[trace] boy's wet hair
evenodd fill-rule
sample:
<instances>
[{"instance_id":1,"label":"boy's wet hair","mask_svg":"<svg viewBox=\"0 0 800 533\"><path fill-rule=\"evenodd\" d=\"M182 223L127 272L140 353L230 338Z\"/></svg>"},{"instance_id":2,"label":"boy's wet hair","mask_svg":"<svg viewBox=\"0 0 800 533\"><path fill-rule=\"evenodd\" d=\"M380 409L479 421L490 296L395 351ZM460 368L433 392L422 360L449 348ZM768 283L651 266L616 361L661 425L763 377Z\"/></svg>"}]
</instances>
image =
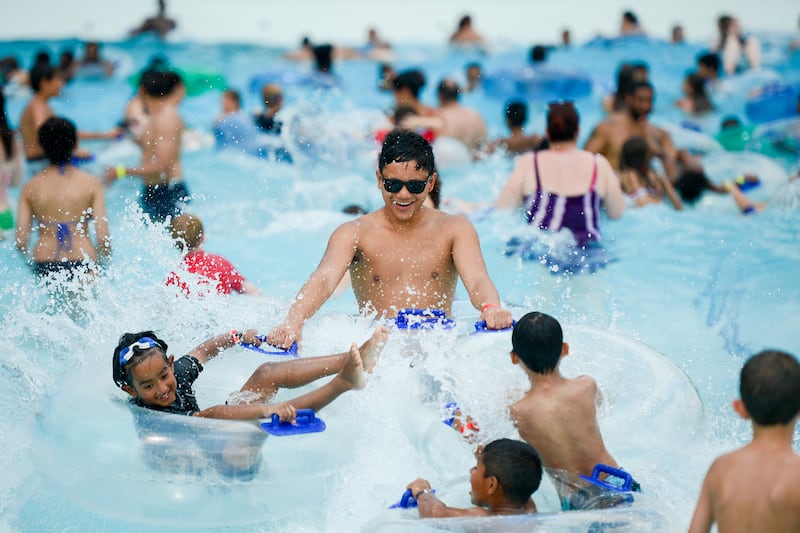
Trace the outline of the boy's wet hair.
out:
<instances>
[{"instance_id":1,"label":"boy's wet hair","mask_svg":"<svg viewBox=\"0 0 800 533\"><path fill-rule=\"evenodd\" d=\"M438 87L437 94L443 102L455 102L459 100L460 89L457 83L451 79L443 79Z\"/></svg>"},{"instance_id":2,"label":"boy's wet hair","mask_svg":"<svg viewBox=\"0 0 800 533\"><path fill-rule=\"evenodd\" d=\"M675 190L679 193L683 201L691 204L696 202L701 196L704 191L709 188L709 181L707 177L702 171L694 170L685 170L679 176L674 185Z\"/></svg>"},{"instance_id":3,"label":"boy's wet hair","mask_svg":"<svg viewBox=\"0 0 800 533\"><path fill-rule=\"evenodd\" d=\"M176 247L183 252L188 252L196 249L201 245L204 233L204 228L200 218L190 213L183 213L173 219L170 225L171 234L175 242Z\"/></svg>"},{"instance_id":4,"label":"boy's wet hair","mask_svg":"<svg viewBox=\"0 0 800 533\"><path fill-rule=\"evenodd\" d=\"M554 143L559 142L571 141L575 140L578 133L579 121L579 116L577 110L572 102L568 101L562 102L553 102L548 104L547 123L547 129L549 140Z\"/></svg>"},{"instance_id":5,"label":"boy's wet hair","mask_svg":"<svg viewBox=\"0 0 800 533\"><path fill-rule=\"evenodd\" d=\"M61 165L70 162L74 150L77 143L77 131L73 122L61 117L51 117L44 122L40 127L37 134L39 142L47 158L52 164Z\"/></svg>"},{"instance_id":6,"label":"boy's wet hair","mask_svg":"<svg viewBox=\"0 0 800 533\"><path fill-rule=\"evenodd\" d=\"M507 103L505 111L505 114L508 124L514 127L522 127L526 123L528 111L526 102L519 100L514 100Z\"/></svg>"},{"instance_id":7,"label":"boy's wet hair","mask_svg":"<svg viewBox=\"0 0 800 533\"><path fill-rule=\"evenodd\" d=\"M760 426L783 425L791 423L800 411L800 364L794 356L785 352L776 350L765 350L749 358L742 369L740 377L740 395L746 409L754 422Z\"/></svg>"},{"instance_id":8,"label":"boy's wet hair","mask_svg":"<svg viewBox=\"0 0 800 533\"><path fill-rule=\"evenodd\" d=\"M531 63L541 63L546 61L547 57L547 47L540 45L534 45L530 50L530 55L529 53Z\"/></svg>"},{"instance_id":9,"label":"boy's wet hair","mask_svg":"<svg viewBox=\"0 0 800 533\"><path fill-rule=\"evenodd\" d=\"M434 154L431 146L421 135L409 130L396 128L388 133L383 143L381 152L379 156L379 169L382 173L386 165L396 162L402 162L416 161L416 170L424 170L429 176L435 171Z\"/></svg>"},{"instance_id":10,"label":"boy's wet hair","mask_svg":"<svg viewBox=\"0 0 800 533\"><path fill-rule=\"evenodd\" d=\"M171 94L182 82L180 75L175 72L170 71L148 70L142 74L140 81L140 86L147 95L154 97L163 97Z\"/></svg>"},{"instance_id":11,"label":"boy's wet hair","mask_svg":"<svg viewBox=\"0 0 800 533\"><path fill-rule=\"evenodd\" d=\"M415 98L419 97L420 92L426 81L424 74L419 70L413 69L415 70L409 70L399 73L393 78L392 85L395 90L406 88L413 94Z\"/></svg>"},{"instance_id":12,"label":"boy's wet hair","mask_svg":"<svg viewBox=\"0 0 800 533\"><path fill-rule=\"evenodd\" d=\"M42 80L52 80L57 74L56 69L48 63L36 64L31 70L29 74L29 79L31 87L34 92L39 92Z\"/></svg>"},{"instance_id":13,"label":"boy's wet hair","mask_svg":"<svg viewBox=\"0 0 800 533\"><path fill-rule=\"evenodd\" d=\"M620 155L620 170L632 169L641 172L647 171L648 165L648 151L647 142L643 136L635 135L628 138L623 145Z\"/></svg>"},{"instance_id":14,"label":"boy's wet hair","mask_svg":"<svg viewBox=\"0 0 800 533\"><path fill-rule=\"evenodd\" d=\"M523 362L528 369L538 374L545 374L553 372L557 367L561 356L563 341L563 330L556 319L546 314L538 312L529 312L516 322L512 334L512 349Z\"/></svg>"},{"instance_id":15,"label":"boy's wet hair","mask_svg":"<svg viewBox=\"0 0 800 533\"><path fill-rule=\"evenodd\" d=\"M530 499L532 494L539 488L543 472L541 459L537 451L529 444L521 441L503 438L491 442L484 447L479 457L484 466L486 478L492 476L496 477L505 497L513 504L519 506L523 505Z\"/></svg>"},{"instance_id":16,"label":"boy's wet hair","mask_svg":"<svg viewBox=\"0 0 800 533\"><path fill-rule=\"evenodd\" d=\"M115 349L113 354L112 365L113 380L116 385L121 388L125 385L133 386L130 370L150 356L154 354L153 350L162 355L166 360L168 347L167 343L157 337L153 331L144 331L137 333L126 333L121 336ZM139 347L133 348L133 355L123 366L120 362L120 352L144 337L148 337L154 341L159 345L160 349L155 347L142 350Z\"/></svg>"}]
</instances>

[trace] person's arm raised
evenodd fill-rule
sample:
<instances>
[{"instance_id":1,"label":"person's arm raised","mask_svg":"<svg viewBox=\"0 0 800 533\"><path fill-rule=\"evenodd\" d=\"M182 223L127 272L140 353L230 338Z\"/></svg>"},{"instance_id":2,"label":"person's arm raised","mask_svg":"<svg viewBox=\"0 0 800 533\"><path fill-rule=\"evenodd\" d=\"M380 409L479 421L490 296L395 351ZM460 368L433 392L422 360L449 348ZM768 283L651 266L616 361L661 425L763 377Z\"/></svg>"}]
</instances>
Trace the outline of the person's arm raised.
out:
<instances>
[{"instance_id":1,"label":"person's arm raised","mask_svg":"<svg viewBox=\"0 0 800 533\"><path fill-rule=\"evenodd\" d=\"M242 332L233 331L215 336L205 341L190 351L188 355L195 357L203 365L223 351L236 345L243 342L258 346L262 343L257 337L257 332L253 328Z\"/></svg>"},{"instance_id":2,"label":"person's arm raised","mask_svg":"<svg viewBox=\"0 0 800 533\"><path fill-rule=\"evenodd\" d=\"M304 322L314 314L330 297L347 271L354 258L357 240L357 221L344 224L335 230L330 238L325 252L319 265L300 289L283 322L271 330L268 335L268 344L286 349L296 341L300 344Z\"/></svg>"},{"instance_id":3,"label":"person's arm raised","mask_svg":"<svg viewBox=\"0 0 800 533\"><path fill-rule=\"evenodd\" d=\"M448 223L451 227L451 233L453 240L452 255L457 270L468 293L473 306L481 311L481 320L485 320L488 329L502 329L510 327L513 319L510 311L501 308L499 295L495 286L488 273L482 253L477 232L474 227L466 218L459 216L453 216Z\"/></svg>"}]
</instances>

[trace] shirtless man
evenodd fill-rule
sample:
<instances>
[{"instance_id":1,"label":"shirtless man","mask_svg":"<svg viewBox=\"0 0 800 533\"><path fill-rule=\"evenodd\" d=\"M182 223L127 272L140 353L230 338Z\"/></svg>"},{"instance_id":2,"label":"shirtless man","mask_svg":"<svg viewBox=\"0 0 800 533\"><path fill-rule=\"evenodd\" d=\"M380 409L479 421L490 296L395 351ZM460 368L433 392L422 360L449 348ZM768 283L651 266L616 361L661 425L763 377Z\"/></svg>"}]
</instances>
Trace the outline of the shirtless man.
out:
<instances>
[{"instance_id":1,"label":"shirtless man","mask_svg":"<svg viewBox=\"0 0 800 533\"><path fill-rule=\"evenodd\" d=\"M510 414L522 438L539 452L544 467L591 476L594 466L598 463L617 468L617 463L605 447L596 416L596 408L600 401L601 395L596 383L589 375L566 379L560 372L559 367L562 358L569 354L569 345L563 342L563 332L557 320L550 316L539 312L531 312L522 317L515 325L512 335L511 361L522 368L529 379L531 387L524 397L509 407Z\"/></svg>"},{"instance_id":2,"label":"shirtless man","mask_svg":"<svg viewBox=\"0 0 800 533\"><path fill-rule=\"evenodd\" d=\"M468 15L464 15L459 21L457 29L451 36L449 41L451 45L462 46L475 46L479 48L486 48L486 42L484 37L473 28L471 17Z\"/></svg>"},{"instance_id":3,"label":"shirtless man","mask_svg":"<svg viewBox=\"0 0 800 533\"><path fill-rule=\"evenodd\" d=\"M426 82L424 74L418 70L408 70L399 73L392 79L392 89L396 103L396 107L405 106L411 107L415 110L417 115L424 117L431 117L436 115L436 110L420 101L419 98L420 93Z\"/></svg>"},{"instance_id":4,"label":"shirtless man","mask_svg":"<svg viewBox=\"0 0 800 533\"><path fill-rule=\"evenodd\" d=\"M29 172L36 173L46 166L47 162L44 152L38 140L38 129L48 119L56 115L49 105L49 100L54 97L59 96L64 85L64 81L53 67L48 64L42 64L33 68L30 74L31 86L34 92L33 96L23 111L20 121L20 133L22 137L27 161L40 163L29 167ZM103 139L107 140L115 138L120 132L117 128L105 133L94 133L82 131L78 131L77 135L79 140ZM79 156L88 156L88 153L75 152Z\"/></svg>"},{"instance_id":5,"label":"shirtless man","mask_svg":"<svg viewBox=\"0 0 800 533\"><path fill-rule=\"evenodd\" d=\"M190 194L183 181L180 154L181 140L185 125L178 112L178 105L185 93L185 88L179 76L173 72L147 71L142 75L141 86L144 105L148 113L148 120L142 132L138 143L142 149L141 165L134 167L106 168L105 178L107 184L127 176L136 176L141 178L144 186L140 200L142 210L155 221L163 221L169 216L177 216L182 210L182 205Z\"/></svg>"},{"instance_id":6,"label":"shirtless man","mask_svg":"<svg viewBox=\"0 0 800 533\"><path fill-rule=\"evenodd\" d=\"M664 130L650 123L647 118L653 107L654 91L650 82L636 82L626 97L626 107L609 115L606 119L597 125L584 146L585 150L605 156L617 172L619 171L620 159L623 143L632 136L639 135L647 140L650 157L655 157L661 160L667 175L673 183L678 178L678 169L676 165L677 152L668 133Z\"/></svg>"},{"instance_id":7,"label":"shirtless man","mask_svg":"<svg viewBox=\"0 0 800 533\"><path fill-rule=\"evenodd\" d=\"M463 142L473 153L485 145L487 138L487 128L484 120L478 111L462 106L459 102L459 95L461 91L457 83L449 79L445 79L440 84L438 90L439 107L437 113L443 122L439 135L455 138Z\"/></svg>"},{"instance_id":8,"label":"shirtless man","mask_svg":"<svg viewBox=\"0 0 800 533\"><path fill-rule=\"evenodd\" d=\"M492 330L511 326L512 313L501 308L499 296L484 263L476 230L467 219L422 206L437 179L432 148L420 135L406 130L394 130L387 135L380 155L376 177L385 205L381 208L338 227L332 235L320 264L300 290L283 323L273 329L268 336L268 343L287 348L295 341L299 341L305 320L312 316L331 295L346 272L350 271L353 289L360 309L365 312L375 311L380 315L394 317L398 311L407 308L425 309L436 308L451 312L457 281L460 276L472 303Z\"/></svg>"}]
</instances>

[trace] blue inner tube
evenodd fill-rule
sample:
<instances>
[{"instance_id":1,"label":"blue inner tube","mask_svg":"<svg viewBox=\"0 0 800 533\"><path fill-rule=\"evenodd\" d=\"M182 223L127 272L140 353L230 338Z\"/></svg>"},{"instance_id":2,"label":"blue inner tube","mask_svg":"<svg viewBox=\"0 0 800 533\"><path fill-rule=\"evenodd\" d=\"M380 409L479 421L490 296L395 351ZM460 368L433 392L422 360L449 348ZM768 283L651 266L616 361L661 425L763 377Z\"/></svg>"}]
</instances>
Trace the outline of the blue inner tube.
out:
<instances>
[{"instance_id":1,"label":"blue inner tube","mask_svg":"<svg viewBox=\"0 0 800 533\"><path fill-rule=\"evenodd\" d=\"M511 97L516 97L528 99L577 99L591 94L593 87L593 81L588 75L575 71L561 70L548 67L525 67L513 69L505 69L493 72L485 78L483 85L485 94L494 98L505 99Z\"/></svg>"},{"instance_id":2,"label":"blue inner tube","mask_svg":"<svg viewBox=\"0 0 800 533\"><path fill-rule=\"evenodd\" d=\"M764 86L758 94L746 103L745 110L747 118L753 122L762 123L791 117L797 115L797 110L798 94L800 94L800 84L792 85L778 83Z\"/></svg>"}]
</instances>

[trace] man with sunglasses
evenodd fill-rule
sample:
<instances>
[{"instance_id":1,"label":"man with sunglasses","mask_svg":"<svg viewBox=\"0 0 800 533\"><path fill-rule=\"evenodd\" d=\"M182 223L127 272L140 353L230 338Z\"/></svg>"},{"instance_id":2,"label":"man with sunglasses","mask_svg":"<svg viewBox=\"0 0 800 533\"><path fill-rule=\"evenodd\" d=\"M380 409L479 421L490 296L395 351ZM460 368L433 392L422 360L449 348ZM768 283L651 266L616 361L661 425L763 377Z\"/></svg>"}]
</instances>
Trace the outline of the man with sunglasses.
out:
<instances>
[{"instance_id":1,"label":"man with sunglasses","mask_svg":"<svg viewBox=\"0 0 800 533\"><path fill-rule=\"evenodd\" d=\"M268 343L285 348L300 340L303 325L329 298L348 269L360 310L392 318L402 309L440 309L449 314L451 310L458 278L462 279L472 304L479 310L489 329L502 329L512 326L512 313L501 308L498 292L488 274L481 250L477 232L468 219L423 206L437 179L433 154L430 144L414 132L396 129L389 133L384 141L376 172L377 182L385 204L382 208L338 227L332 235L320 264L300 290L283 323L273 329L268 336Z\"/></svg>"}]
</instances>

